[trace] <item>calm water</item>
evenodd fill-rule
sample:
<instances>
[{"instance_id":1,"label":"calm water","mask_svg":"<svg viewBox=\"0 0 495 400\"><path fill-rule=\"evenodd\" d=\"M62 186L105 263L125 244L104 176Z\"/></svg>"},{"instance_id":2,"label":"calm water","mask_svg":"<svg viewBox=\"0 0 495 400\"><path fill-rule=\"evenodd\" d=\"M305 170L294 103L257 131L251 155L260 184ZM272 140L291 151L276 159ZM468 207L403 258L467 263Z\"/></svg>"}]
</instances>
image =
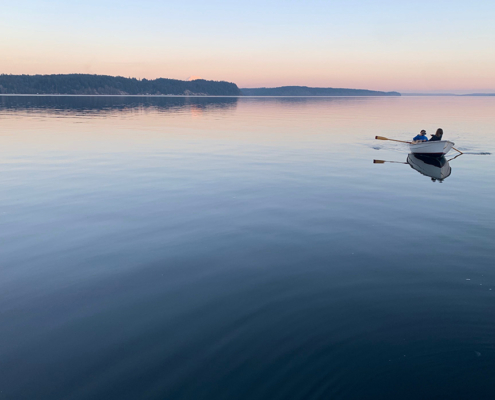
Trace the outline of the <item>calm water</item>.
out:
<instances>
[{"instance_id":1,"label":"calm water","mask_svg":"<svg viewBox=\"0 0 495 400\"><path fill-rule=\"evenodd\" d=\"M213 98L1 97L0 102L0 399L432 399L493 399L495 390L495 156L481 153L495 153L495 98ZM439 126L465 155L449 162L450 176L436 181L405 164L390 163L374 164L373 159L406 162L409 150L403 144L374 140L375 135L408 140L423 128L432 134ZM440 168L425 164L417 169L436 173Z\"/></svg>"}]
</instances>

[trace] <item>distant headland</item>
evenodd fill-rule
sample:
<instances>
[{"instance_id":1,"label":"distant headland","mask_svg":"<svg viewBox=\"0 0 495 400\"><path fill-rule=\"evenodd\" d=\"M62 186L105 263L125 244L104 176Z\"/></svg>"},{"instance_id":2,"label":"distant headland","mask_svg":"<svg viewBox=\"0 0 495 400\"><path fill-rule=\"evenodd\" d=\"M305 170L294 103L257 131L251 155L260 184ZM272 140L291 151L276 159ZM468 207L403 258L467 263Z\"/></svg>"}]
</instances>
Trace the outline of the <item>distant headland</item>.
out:
<instances>
[{"instance_id":1,"label":"distant headland","mask_svg":"<svg viewBox=\"0 0 495 400\"><path fill-rule=\"evenodd\" d=\"M188 96L402 96L397 92L387 92L359 89L333 88L324 88L300 86L287 86L271 88L251 88L239 89L235 83L197 79L187 81L162 78L152 80L103 75L83 74L29 75L16 75L0 74L0 94L28 94L51 95L165 95Z\"/></svg>"},{"instance_id":2,"label":"distant headland","mask_svg":"<svg viewBox=\"0 0 495 400\"><path fill-rule=\"evenodd\" d=\"M11 75L1 74L0 79L0 94L59 94L82 95L184 95L237 96L241 94L236 84L222 81L210 81L201 79L188 81L160 78L153 80L109 76L103 75L77 74L43 75Z\"/></svg>"},{"instance_id":3,"label":"distant headland","mask_svg":"<svg viewBox=\"0 0 495 400\"><path fill-rule=\"evenodd\" d=\"M251 96L401 96L401 94L397 92L387 92L358 89L332 88L321 88L301 86L282 86L284 87L268 88L242 88L241 91L242 95Z\"/></svg>"}]
</instances>

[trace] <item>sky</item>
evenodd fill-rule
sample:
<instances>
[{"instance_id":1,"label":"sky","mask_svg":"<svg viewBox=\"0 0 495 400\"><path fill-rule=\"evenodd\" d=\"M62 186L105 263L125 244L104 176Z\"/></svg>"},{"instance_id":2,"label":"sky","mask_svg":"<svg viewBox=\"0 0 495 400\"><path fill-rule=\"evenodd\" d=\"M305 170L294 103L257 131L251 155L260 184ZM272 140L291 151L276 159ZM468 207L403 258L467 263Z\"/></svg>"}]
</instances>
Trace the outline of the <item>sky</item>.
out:
<instances>
[{"instance_id":1,"label":"sky","mask_svg":"<svg viewBox=\"0 0 495 400\"><path fill-rule=\"evenodd\" d=\"M0 9L0 74L21 74L90 73L152 79L160 77L186 80L190 76L234 82L240 87L270 87L292 85L351 88L407 92L448 92L452 93L495 92L495 1L449 1L327 0L285 1L259 0L241 1L195 0L169 1L145 0L135 1L123 0L115 1L3 0Z\"/></svg>"}]
</instances>

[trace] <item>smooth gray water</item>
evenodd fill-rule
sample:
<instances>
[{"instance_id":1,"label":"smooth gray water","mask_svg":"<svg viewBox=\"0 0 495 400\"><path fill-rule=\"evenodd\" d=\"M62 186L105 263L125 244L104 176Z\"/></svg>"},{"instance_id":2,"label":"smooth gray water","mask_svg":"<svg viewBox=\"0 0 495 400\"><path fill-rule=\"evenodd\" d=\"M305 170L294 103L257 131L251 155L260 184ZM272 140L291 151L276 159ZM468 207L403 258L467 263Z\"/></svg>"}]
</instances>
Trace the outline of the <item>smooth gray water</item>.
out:
<instances>
[{"instance_id":1,"label":"smooth gray water","mask_svg":"<svg viewBox=\"0 0 495 400\"><path fill-rule=\"evenodd\" d=\"M0 399L440 399L447 398L492 399L495 392L495 270L495 178L494 159L495 147L495 98L124 98L102 97L18 97L0 96ZM439 126L465 155L450 161L451 174L440 183L404 164L373 164L373 159L405 162L409 153L406 145L372 139L377 135L408 140L423 128L432 134Z\"/></svg>"}]
</instances>

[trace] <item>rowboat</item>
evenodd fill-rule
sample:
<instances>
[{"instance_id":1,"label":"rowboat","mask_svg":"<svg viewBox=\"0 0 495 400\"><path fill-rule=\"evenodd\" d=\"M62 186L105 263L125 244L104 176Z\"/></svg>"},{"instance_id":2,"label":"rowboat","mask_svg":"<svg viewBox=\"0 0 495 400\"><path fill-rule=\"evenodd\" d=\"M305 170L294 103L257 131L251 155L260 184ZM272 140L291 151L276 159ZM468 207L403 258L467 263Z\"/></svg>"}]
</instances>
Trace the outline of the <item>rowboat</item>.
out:
<instances>
[{"instance_id":1,"label":"rowboat","mask_svg":"<svg viewBox=\"0 0 495 400\"><path fill-rule=\"evenodd\" d=\"M430 177L433 181L437 181L442 182L446 178L450 176L451 172L451 168L448 161L445 157L433 157L416 154L409 154L407 159L407 163L415 170L424 175Z\"/></svg>"},{"instance_id":2,"label":"rowboat","mask_svg":"<svg viewBox=\"0 0 495 400\"><path fill-rule=\"evenodd\" d=\"M447 154L453 147L455 143L448 141L440 140L442 141L433 141L410 143L410 150L412 154L418 155L422 155L432 157L441 157Z\"/></svg>"}]
</instances>

